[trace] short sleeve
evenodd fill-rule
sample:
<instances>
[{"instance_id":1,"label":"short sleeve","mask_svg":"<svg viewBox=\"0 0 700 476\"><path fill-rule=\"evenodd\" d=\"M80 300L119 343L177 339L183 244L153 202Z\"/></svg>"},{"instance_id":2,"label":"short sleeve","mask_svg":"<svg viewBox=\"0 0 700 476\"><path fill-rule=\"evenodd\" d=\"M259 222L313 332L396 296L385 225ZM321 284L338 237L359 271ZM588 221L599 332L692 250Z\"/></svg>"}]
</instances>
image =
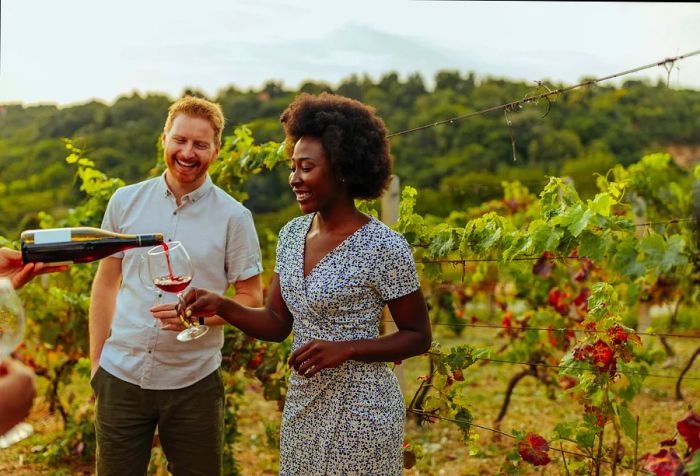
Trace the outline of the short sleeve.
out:
<instances>
[{"instance_id":1,"label":"short sleeve","mask_svg":"<svg viewBox=\"0 0 700 476\"><path fill-rule=\"evenodd\" d=\"M252 216L249 210L245 209L241 214L234 218L232 217L229 222L227 237L226 256L226 275L229 283L245 280L262 273L262 263L260 247Z\"/></svg>"},{"instance_id":2,"label":"short sleeve","mask_svg":"<svg viewBox=\"0 0 700 476\"><path fill-rule=\"evenodd\" d=\"M371 275L372 283L384 301L389 301L401 297L417 290L420 286L415 264L410 246L402 236L392 232L389 236L382 240L382 246Z\"/></svg>"},{"instance_id":3,"label":"short sleeve","mask_svg":"<svg viewBox=\"0 0 700 476\"><path fill-rule=\"evenodd\" d=\"M102 229L116 233L121 233L120 224L121 220L119 211L121 207L119 205L121 195L119 189L112 195L109 201L104 214L101 226ZM115 258L124 259L125 251L120 251L109 256Z\"/></svg>"}]
</instances>

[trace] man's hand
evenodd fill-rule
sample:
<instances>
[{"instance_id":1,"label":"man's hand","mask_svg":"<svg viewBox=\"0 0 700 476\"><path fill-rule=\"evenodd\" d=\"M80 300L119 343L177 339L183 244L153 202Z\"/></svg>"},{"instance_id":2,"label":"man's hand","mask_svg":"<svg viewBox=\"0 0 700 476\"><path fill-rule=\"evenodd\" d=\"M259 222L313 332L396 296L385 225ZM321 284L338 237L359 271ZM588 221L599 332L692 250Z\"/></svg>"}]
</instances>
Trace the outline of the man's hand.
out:
<instances>
[{"instance_id":1,"label":"man's hand","mask_svg":"<svg viewBox=\"0 0 700 476\"><path fill-rule=\"evenodd\" d=\"M10 278L14 288L20 288L34 277L41 274L64 271L68 269L67 265L57 266L48 266L43 263L29 263L23 266L21 252L4 247L0 249L0 276Z\"/></svg>"},{"instance_id":2,"label":"man's hand","mask_svg":"<svg viewBox=\"0 0 700 476\"><path fill-rule=\"evenodd\" d=\"M176 331L178 332L184 330L186 327L180 316L177 303L169 303L167 304L160 304L153 306L150 310L153 318L160 320L160 325L161 329L166 330Z\"/></svg>"}]
</instances>

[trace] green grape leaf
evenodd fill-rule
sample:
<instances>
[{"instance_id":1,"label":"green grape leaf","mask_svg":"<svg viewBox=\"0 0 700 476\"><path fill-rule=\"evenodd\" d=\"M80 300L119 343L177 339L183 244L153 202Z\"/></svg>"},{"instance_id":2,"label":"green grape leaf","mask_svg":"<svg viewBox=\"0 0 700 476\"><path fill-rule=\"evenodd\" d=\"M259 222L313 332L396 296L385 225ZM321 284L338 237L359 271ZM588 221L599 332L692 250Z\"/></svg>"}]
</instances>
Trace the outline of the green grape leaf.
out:
<instances>
[{"instance_id":1,"label":"green grape leaf","mask_svg":"<svg viewBox=\"0 0 700 476\"><path fill-rule=\"evenodd\" d=\"M586 448L592 448L594 444L595 438L597 433L596 429L587 427L585 428L579 428L575 436L575 440L581 447Z\"/></svg>"},{"instance_id":2,"label":"green grape leaf","mask_svg":"<svg viewBox=\"0 0 700 476\"><path fill-rule=\"evenodd\" d=\"M593 215L588 208L579 215L578 211L568 228L569 232L575 237L577 237L585 230L589 223Z\"/></svg>"},{"instance_id":3,"label":"green grape leaf","mask_svg":"<svg viewBox=\"0 0 700 476\"><path fill-rule=\"evenodd\" d=\"M472 415L469 410L461 406L454 414L454 419L463 437L465 442L469 440L471 424L472 420Z\"/></svg>"},{"instance_id":4,"label":"green grape leaf","mask_svg":"<svg viewBox=\"0 0 700 476\"><path fill-rule=\"evenodd\" d=\"M612 206L614 206L617 202L610 193L604 192L596 195L593 201L589 200L587 201L588 207L592 212L606 217L610 216Z\"/></svg>"},{"instance_id":5,"label":"green grape leaf","mask_svg":"<svg viewBox=\"0 0 700 476\"><path fill-rule=\"evenodd\" d=\"M643 254L643 262L646 267L651 268L660 267L666 251L666 244L662 236L658 234L649 234L642 239L640 243L640 250Z\"/></svg>"},{"instance_id":6,"label":"green grape leaf","mask_svg":"<svg viewBox=\"0 0 700 476\"><path fill-rule=\"evenodd\" d=\"M631 237L620 242L616 248L612 261L613 268L623 275L630 277L633 279L643 274L645 268L643 264L638 261L637 244L637 238Z\"/></svg>"},{"instance_id":7,"label":"green grape leaf","mask_svg":"<svg viewBox=\"0 0 700 476\"><path fill-rule=\"evenodd\" d=\"M635 441L637 433L637 424L636 420L629 410L627 406L623 405L619 407L619 414L620 422L622 429L626 436L630 438L633 441Z\"/></svg>"},{"instance_id":8,"label":"green grape leaf","mask_svg":"<svg viewBox=\"0 0 700 476\"><path fill-rule=\"evenodd\" d=\"M688 258L684 255L685 243L684 237L680 235L673 235L668 240L666 244L666 250L662 259L661 268L663 272L668 272L674 266L682 266L688 264Z\"/></svg>"},{"instance_id":9,"label":"green grape leaf","mask_svg":"<svg viewBox=\"0 0 700 476\"><path fill-rule=\"evenodd\" d=\"M612 238L607 230L600 235L598 235L586 230L579 236L579 248L578 250L579 256L583 256L595 261L599 261L603 259L607 252L612 242Z\"/></svg>"},{"instance_id":10,"label":"green grape leaf","mask_svg":"<svg viewBox=\"0 0 700 476\"><path fill-rule=\"evenodd\" d=\"M448 355L444 357L444 362L452 369L463 369L472 365L476 360L473 349L471 346L465 344L463 345L453 347Z\"/></svg>"},{"instance_id":11,"label":"green grape leaf","mask_svg":"<svg viewBox=\"0 0 700 476\"><path fill-rule=\"evenodd\" d=\"M562 423L557 423L554 428L554 433L560 438L567 439L571 439L574 434L577 425L572 422L566 422Z\"/></svg>"},{"instance_id":12,"label":"green grape leaf","mask_svg":"<svg viewBox=\"0 0 700 476\"><path fill-rule=\"evenodd\" d=\"M594 214L589 209L584 207L582 203L579 202L574 206L568 208L562 213L552 219L550 224L559 225L568 229L568 230L574 237L578 237L581 233L588 225Z\"/></svg>"},{"instance_id":13,"label":"green grape leaf","mask_svg":"<svg viewBox=\"0 0 700 476\"><path fill-rule=\"evenodd\" d=\"M528 226L528 240L527 248L532 248L533 253L540 254L545 251L552 251L556 250L559 243L564 234L562 229L550 226L550 224L542 220L535 220Z\"/></svg>"},{"instance_id":14,"label":"green grape leaf","mask_svg":"<svg viewBox=\"0 0 700 476\"><path fill-rule=\"evenodd\" d=\"M452 228L444 229L447 225L441 224L433 238L428 249L428 254L430 258L445 257L452 251L455 246L455 242L453 230Z\"/></svg>"},{"instance_id":15,"label":"green grape leaf","mask_svg":"<svg viewBox=\"0 0 700 476\"><path fill-rule=\"evenodd\" d=\"M493 223L489 223L489 224L486 228L486 236L483 240L478 243L477 248L478 251L483 252L487 251L493 247L499 240L501 236L502 231L500 228L496 228Z\"/></svg>"}]
</instances>

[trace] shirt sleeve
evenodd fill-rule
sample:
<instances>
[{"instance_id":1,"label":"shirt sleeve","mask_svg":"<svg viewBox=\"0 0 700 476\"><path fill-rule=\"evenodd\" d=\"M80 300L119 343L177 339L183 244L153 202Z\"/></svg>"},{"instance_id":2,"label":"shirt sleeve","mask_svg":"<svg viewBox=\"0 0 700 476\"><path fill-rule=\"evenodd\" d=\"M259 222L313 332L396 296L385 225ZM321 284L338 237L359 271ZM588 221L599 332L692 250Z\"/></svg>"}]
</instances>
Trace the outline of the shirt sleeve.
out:
<instances>
[{"instance_id":1,"label":"shirt sleeve","mask_svg":"<svg viewBox=\"0 0 700 476\"><path fill-rule=\"evenodd\" d=\"M116 233L120 233L122 232L120 227L121 219L119 211L121 209L120 204L120 193L118 189L112 196L109 201L104 214L101 226L102 229ZM125 251L119 251L109 256L116 258L123 259L125 255Z\"/></svg>"},{"instance_id":2,"label":"shirt sleeve","mask_svg":"<svg viewBox=\"0 0 700 476\"><path fill-rule=\"evenodd\" d=\"M249 210L245 209L239 216L230 220L227 237L226 256L226 274L228 282L231 283L248 279L261 273L263 271L260 247L252 216Z\"/></svg>"},{"instance_id":3,"label":"shirt sleeve","mask_svg":"<svg viewBox=\"0 0 700 476\"><path fill-rule=\"evenodd\" d=\"M420 286L415 264L410 246L401 235L392 233L383 243L371 273L371 282L384 301L389 301L401 297L417 290Z\"/></svg>"}]
</instances>

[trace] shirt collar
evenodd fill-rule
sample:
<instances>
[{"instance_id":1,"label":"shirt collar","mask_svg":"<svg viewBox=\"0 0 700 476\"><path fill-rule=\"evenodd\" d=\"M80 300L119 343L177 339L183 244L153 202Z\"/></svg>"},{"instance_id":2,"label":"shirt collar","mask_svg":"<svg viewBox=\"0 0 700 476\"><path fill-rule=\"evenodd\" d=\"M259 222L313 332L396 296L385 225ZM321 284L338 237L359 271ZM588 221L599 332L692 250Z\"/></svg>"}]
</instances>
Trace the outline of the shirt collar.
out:
<instances>
[{"instance_id":1,"label":"shirt collar","mask_svg":"<svg viewBox=\"0 0 700 476\"><path fill-rule=\"evenodd\" d=\"M189 193L182 196L181 199L187 199L192 202L195 202L202 198L213 186L213 183L211 179L209 174L207 173L205 177L205 181L201 186ZM166 181L165 177L167 170L162 173L161 178L158 183L159 183L159 188L165 197L174 196L173 192L169 188Z\"/></svg>"}]
</instances>

